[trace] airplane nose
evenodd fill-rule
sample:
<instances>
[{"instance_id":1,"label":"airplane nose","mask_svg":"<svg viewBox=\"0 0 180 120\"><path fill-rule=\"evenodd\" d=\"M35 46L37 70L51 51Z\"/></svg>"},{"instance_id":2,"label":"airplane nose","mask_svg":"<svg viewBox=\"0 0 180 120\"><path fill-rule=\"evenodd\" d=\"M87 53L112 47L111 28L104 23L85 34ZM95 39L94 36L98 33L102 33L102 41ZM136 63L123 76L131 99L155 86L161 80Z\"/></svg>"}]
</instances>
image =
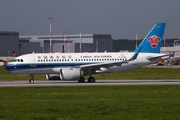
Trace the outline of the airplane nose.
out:
<instances>
[{"instance_id":1,"label":"airplane nose","mask_svg":"<svg viewBox=\"0 0 180 120\"><path fill-rule=\"evenodd\" d=\"M6 70L10 72L12 72L13 68L14 70L14 65L12 64L7 64L6 66Z\"/></svg>"}]
</instances>

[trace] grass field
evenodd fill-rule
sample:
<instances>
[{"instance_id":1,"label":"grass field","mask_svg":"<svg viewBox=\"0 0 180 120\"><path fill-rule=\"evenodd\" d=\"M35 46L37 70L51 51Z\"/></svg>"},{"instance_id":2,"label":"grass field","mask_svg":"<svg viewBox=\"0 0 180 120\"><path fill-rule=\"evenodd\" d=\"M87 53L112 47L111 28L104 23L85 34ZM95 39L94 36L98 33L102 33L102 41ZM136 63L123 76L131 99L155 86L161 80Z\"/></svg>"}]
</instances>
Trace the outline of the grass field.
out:
<instances>
[{"instance_id":1,"label":"grass field","mask_svg":"<svg viewBox=\"0 0 180 120\"><path fill-rule=\"evenodd\" d=\"M75 120L73 119L82 120L143 120L176 120L180 119L180 85L167 85L159 86L104 86L72 87L20 87L4 88L0 88L0 120L15 120L13 119L22 120ZM173 79L180 79L180 69L164 68L156 69L158 68L140 68L138 69L130 70L122 72L112 73L101 75L93 75L98 79ZM3 68L5 67L0 67L0 80L28 80L30 76L9 73ZM37 75L34 80L45 80L45 75Z\"/></svg>"},{"instance_id":2,"label":"grass field","mask_svg":"<svg viewBox=\"0 0 180 120\"><path fill-rule=\"evenodd\" d=\"M106 120L111 120L124 119L128 120L130 119L139 120L143 119L150 120L154 119L159 120L163 119L172 120L180 119L180 113L179 115L180 107L180 86L114 86L102 87L98 86L96 87L46 87L14 88L0 88L0 119L3 120L9 119L28 120L42 120L46 119L65 120L79 119Z\"/></svg>"},{"instance_id":3,"label":"grass field","mask_svg":"<svg viewBox=\"0 0 180 120\"><path fill-rule=\"evenodd\" d=\"M92 75L98 80L104 79L105 80L109 80L113 79L113 80L117 79L121 80L122 79L139 79L137 80L146 79L180 79L180 69L166 68L139 68L137 69L129 70L121 72L112 73L100 74ZM16 74L10 73L7 71L6 71L4 67L0 67L0 80L29 80L29 75L25 74ZM45 75L35 75L35 80L46 80ZM86 78L87 80L87 77Z\"/></svg>"}]
</instances>

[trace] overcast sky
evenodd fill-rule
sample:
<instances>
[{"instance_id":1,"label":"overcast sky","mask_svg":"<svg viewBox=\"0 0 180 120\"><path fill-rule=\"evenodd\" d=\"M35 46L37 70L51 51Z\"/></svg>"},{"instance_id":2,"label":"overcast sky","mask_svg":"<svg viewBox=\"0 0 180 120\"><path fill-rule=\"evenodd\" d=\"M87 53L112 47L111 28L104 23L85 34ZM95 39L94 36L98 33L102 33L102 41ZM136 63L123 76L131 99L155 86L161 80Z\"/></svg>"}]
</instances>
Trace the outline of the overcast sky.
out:
<instances>
[{"instance_id":1,"label":"overcast sky","mask_svg":"<svg viewBox=\"0 0 180 120\"><path fill-rule=\"evenodd\" d=\"M63 31L67 31L67 34L79 34L80 30L80 27L82 27L82 34L111 34L113 39L120 39L124 38L129 39L135 39L135 30L138 29L138 37L139 39L145 36L153 26L157 22L161 21L166 22L165 38L180 38L180 0L1 0L0 7L0 31L15 31L19 32L20 36L27 35L49 35L49 21L48 17L51 16L53 17L52 24L52 35L62 35Z\"/></svg>"}]
</instances>

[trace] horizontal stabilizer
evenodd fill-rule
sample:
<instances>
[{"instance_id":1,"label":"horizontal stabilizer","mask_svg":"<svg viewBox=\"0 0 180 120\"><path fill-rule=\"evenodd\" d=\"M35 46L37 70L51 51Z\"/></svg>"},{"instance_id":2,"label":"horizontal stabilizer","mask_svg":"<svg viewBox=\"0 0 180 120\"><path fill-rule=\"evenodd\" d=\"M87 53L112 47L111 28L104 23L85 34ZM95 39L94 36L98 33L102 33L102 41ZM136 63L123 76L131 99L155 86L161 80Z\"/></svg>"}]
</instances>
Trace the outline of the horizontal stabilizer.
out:
<instances>
[{"instance_id":1,"label":"horizontal stabilizer","mask_svg":"<svg viewBox=\"0 0 180 120\"><path fill-rule=\"evenodd\" d=\"M158 59L162 59L162 57L166 57L167 55L167 60L169 58L169 54L162 54L164 55L156 56L151 56L147 57L148 60L153 61Z\"/></svg>"}]
</instances>

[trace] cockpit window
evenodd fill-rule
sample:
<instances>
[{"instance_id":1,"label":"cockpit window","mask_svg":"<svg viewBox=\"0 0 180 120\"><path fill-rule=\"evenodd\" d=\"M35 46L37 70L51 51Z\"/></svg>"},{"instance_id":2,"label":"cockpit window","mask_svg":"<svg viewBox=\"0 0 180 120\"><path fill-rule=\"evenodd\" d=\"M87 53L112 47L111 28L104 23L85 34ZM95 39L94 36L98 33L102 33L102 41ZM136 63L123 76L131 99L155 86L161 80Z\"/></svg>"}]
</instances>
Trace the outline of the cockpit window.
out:
<instances>
[{"instance_id":1,"label":"cockpit window","mask_svg":"<svg viewBox=\"0 0 180 120\"><path fill-rule=\"evenodd\" d=\"M23 62L23 59L16 59L14 60L12 61L14 62Z\"/></svg>"}]
</instances>

